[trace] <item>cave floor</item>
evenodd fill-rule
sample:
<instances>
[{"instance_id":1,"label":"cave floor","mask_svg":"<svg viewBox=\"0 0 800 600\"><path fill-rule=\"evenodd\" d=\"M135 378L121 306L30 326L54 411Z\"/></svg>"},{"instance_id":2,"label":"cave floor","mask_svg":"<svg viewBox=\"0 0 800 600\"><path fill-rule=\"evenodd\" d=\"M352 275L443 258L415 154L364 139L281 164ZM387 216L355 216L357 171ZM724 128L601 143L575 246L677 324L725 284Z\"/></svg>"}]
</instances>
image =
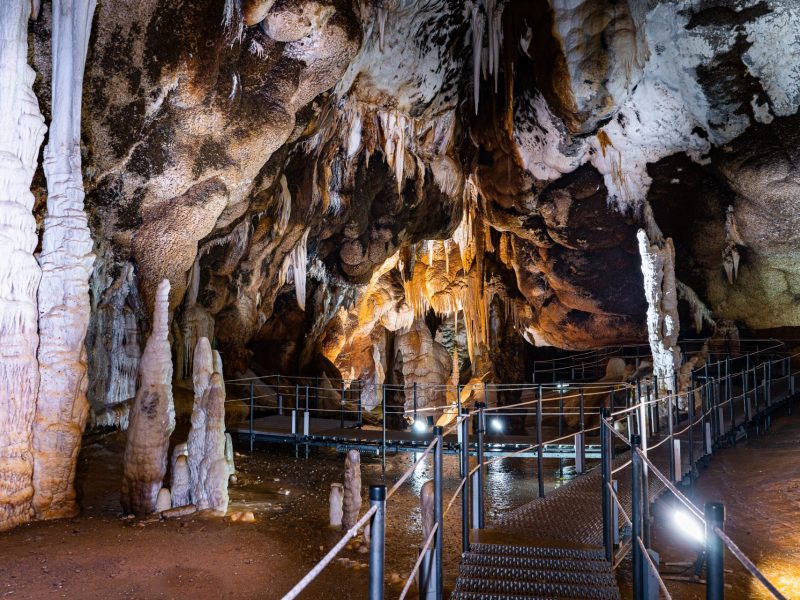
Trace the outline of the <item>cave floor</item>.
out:
<instances>
[{"instance_id":1,"label":"cave floor","mask_svg":"<svg viewBox=\"0 0 800 600\"><path fill-rule=\"evenodd\" d=\"M725 528L727 534L785 596L800 599L800 528L797 524L800 513L800 414L789 416L783 408L768 433L757 437L753 431L749 440L722 450L709 457L707 467L700 463L694 501L701 509L706 501L721 501L726 505L727 517ZM655 505L653 514L652 545L660 555L662 576L665 572L682 577L691 576L694 571L684 564L693 562L697 555L697 545L674 527L672 514L674 510L671 498L665 497ZM751 577L731 553L725 552L726 598L735 600L773 598L767 590ZM666 580L668 588L675 599L705 599L705 586L701 584ZM666 567L665 563L684 563Z\"/></svg>"},{"instance_id":2,"label":"cave floor","mask_svg":"<svg viewBox=\"0 0 800 600\"><path fill-rule=\"evenodd\" d=\"M124 432L87 437L80 456L77 486L82 515L72 519L31 523L0 535L0 599L72 598L129 599L232 599L281 598L343 535L327 527L329 483L342 481L344 456L327 449L311 449L311 457L305 460L302 445L297 458L291 445L262 445L251 455L237 442L237 483L230 488L231 511L253 510L256 523L235 523L225 519L194 516L176 520L122 519L119 498ZM416 558L421 535L418 494L422 483L433 476L430 462L419 467L393 499L387 513L387 597L397 596ZM536 494L535 459L520 458L501 461L488 467L487 484L487 521L529 500ZM350 546L306 590L300 598L365 598L368 582L367 555ZM460 502L456 502L445 523L445 587L454 583L461 551ZM391 485L412 465L414 454L402 453L387 458L386 484ZM380 458L362 456L362 488L382 481ZM447 455L444 460L445 500L449 499L458 485L458 457ZM547 490L556 486L557 460L545 460ZM368 507L365 490L361 513Z\"/></svg>"}]
</instances>

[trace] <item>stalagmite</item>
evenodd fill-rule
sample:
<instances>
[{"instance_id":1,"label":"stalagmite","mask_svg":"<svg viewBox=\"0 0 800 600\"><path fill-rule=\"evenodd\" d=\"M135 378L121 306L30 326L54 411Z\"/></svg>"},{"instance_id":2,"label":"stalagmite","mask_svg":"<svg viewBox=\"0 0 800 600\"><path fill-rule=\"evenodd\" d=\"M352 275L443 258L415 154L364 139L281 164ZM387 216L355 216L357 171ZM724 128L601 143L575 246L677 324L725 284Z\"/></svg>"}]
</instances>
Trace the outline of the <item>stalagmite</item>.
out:
<instances>
[{"instance_id":1,"label":"stalagmite","mask_svg":"<svg viewBox=\"0 0 800 600\"><path fill-rule=\"evenodd\" d=\"M225 459L231 483L235 483L235 476L236 472L234 458L233 442L231 434L226 432L225 435Z\"/></svg>"},{"instance_id":2,"label":"stalagmite","mask_svg":"<svg viewBox=\"0 0 800 600\"><path fill-rule=\"evenodd\" d=\"M360 454L356 449L350 449L347 454L345 464L343 508L342 525L345 529L349 529L357 522L361 504L361 477Z\"/></svg>"},{"instance_id":3,"label":"stalagmite","mask_svg":"<svg viewBox=\"0 0 800 600\"><path fill-rule=\"evenodd\" d=\"M141 516L155 511L156 500L166 472L169 438L175 426L175 418L172 391L173 368L169 340L169 281L165 279L159 284L155 299L153 328L141 360L139 377L140 383L131 412L125 452L121 500L124 512Z\"/></svg>"},{"instance_id":4,"label":"stalagmite","mask_svg":"<svg viewBox=\"0 0 800 600\"><path fill-rule=\"evenodd\" d=\"M420 506L422 526L422 539L426 540L433 529L435 524L434 504L435 500L434 488L435 488L433 479L424 483L420 490Z\"/></svg>"},{"instance_id":5,"label":"stalagmite","mask_svg":"<svg viewBox=\"0 0 800 600\"><path fill-rule=\"evenodd\" d=\"M340 483L332 483L329 496L329 523L331 527L339 528L342 524L343 512L343 485Z\"/></svg>"},{"instance_id":6,"label":"stalagmite","mask_svg":"<svg viewBox=\"0 0 800 600\"><path fill-rule=\"evenodd\" d=\"M40 385L33 431L34 483L34 509L38 518L56 518L76 515L78 510L73 483L82 434L88 417L87 384L87 360L84 344L90 317L89 279L94 261L93 244L84 207L84 195L81 165L80 122L84 68L96 0L54 0L52 8L52 121L44 157L44 169L47 181L48 196L40 261L42 275L38 297L40 343L38 351Z\"/></svg>"},{"instance_id":7,"label":"stalagmite","mask_svg":"<svg viewBox=\"0 0 800 600\"><path fill-rule=\"evenodd\" d=\"M163 487L159 490L156 503L155 512L160 512L168 510L172 507L172 502L170 490L167 488Z\"/></svg>"},{"instance_id":8,"label":"stalagmite","mask_svg":"<svg viewBox=\"0 0 800 600\"><path fill-rule=\"evenodd\" d=\"M0 397L0 531L29 520L32 515L31 501L34 492L32 484L31 430L39 381L36 351L39 341L37 330L36 290L40 279L40 269L32 254L37 245L36 222L31 212L35 199L29 190L45 128L32 87L36 75L27 63L28 18L31 12L30 0L3 0L0 4L0 257Z\"/></svg>"},{"instance_id":9,"label":"stalagmite","mask_svg":"<svg viewBox=\"0 0 800 600\"><path fill-rule=\"evenodd\" d=\"M173 467L171 481L172 506L175 507L183 506L191 503L191 484L187 456L182 454L178 456Z\"/></svg>"},{"instance_id":10,"label":"stalagmite","mask_svg":"<svg viewBox=\"0 0 800 600\"><path fill-rule=\"evenodd\" d=\"M230 473L230 467L226 457L226 442L224 418L225 398L221 360L218 353L213 351L207 338L202 338L198 341L194 356L194 367L193 380L195 391L195 400L191 420L192 424L188 440L188 460L190 469L192 500L199 510L210 509L224 513L227 509L229 499L227 490Z\"/></svg>"},{"instance_id":11,"label":"stalagmite","mask_svg":"<svg viewBox=\"0 0 800 600\"><path fill-rule=\"evenodd\" d=\"M728 206L726 214L725 231L726 244L723 250L723 264L729 285L732 285L738 277L738 273L740 258L740 252L739 248L745 246L744 242L739 234L734 212L733 206Z\"/></svg>"},{"instance_id":12,"label":"stalagmite","mask_svg":"<svg viewBox=\"0 0 800 600\"><path fill-rule=\"evenodd\" d=\"M644 289L647 302L647 318L648 336L653 360L654 374L658 377L659 389L674 392L674 375L681 362L681 352L678 346L679 322L674 264L675 251L671 239L667 238L664 242L651 243L645 231L641 228L637 234L642 262L641 266L644 279Z\"/></svg>"}]
</instances>

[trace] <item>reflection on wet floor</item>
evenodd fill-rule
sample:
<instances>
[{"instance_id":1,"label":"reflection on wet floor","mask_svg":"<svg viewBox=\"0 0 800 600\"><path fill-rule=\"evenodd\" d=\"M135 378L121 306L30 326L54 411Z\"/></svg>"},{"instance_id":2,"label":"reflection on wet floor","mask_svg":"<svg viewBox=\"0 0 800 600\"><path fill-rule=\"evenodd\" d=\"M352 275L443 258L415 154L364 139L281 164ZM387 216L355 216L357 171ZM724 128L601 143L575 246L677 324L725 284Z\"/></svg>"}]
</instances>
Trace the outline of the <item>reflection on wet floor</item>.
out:
<instances>
[{"instance_id":1,"label":"reflection on wet floor","mask_svg":"<svg viewBox=\"0 0 800 600\"><path fill-rule=\"evenodd\" d=\"M337 541L343 532L328 529L328 496L331 483L343 481L344 455L327 448L312 448L308 460L301 449L297 459L293 447L285 445L263 444L251 456L241 444L237 456L238 483L230 488L231 510L252 510L264 518L287 520L300 527L304 524L318 533L313 540L327 549ZM419 502L420 489L425 482L433 477L432 458L428 457L417 466L406 482L391 499L387 507L387 573L395 573L405 578L417 558L417 549L422 541ZM512 458L496 461L487 467L485 500L487 525L498 515L523 504L536 497L538 490L535 458ZM387 456L385 476L382 472L380 456L362 454L362 514L368 507L367 490L370 485L384 483L390 488L421 455L414 453L399 453ZM445 520L444 543L445 578L454 580L461 552L461 519L460 500L456 502ZM459 485L460 479L458 455L445 455L443 465L445 507ZM559 477L559 460L544 460L546 494L575 474L571 461L565 461L563 477ZM365 561L365 557L353 549L342 552L343 558ZM281 527L284 532L292 528Z\"/></svg>"}]
</instances>

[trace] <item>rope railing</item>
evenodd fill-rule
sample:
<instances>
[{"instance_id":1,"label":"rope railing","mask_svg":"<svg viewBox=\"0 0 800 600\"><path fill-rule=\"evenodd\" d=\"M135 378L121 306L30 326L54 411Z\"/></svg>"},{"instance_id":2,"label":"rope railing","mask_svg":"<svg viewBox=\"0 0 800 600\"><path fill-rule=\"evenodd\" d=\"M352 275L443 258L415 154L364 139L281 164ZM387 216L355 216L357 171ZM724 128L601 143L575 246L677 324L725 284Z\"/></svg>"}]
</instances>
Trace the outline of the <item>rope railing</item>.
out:
<instances>
[{"instance_id":1,"label":"rope railing","mask_svg":"<svg viewBox=\"0 0 800 600\"><path fill-rule=\"evenodd\" d=\"M766 345L736 358L768 354L766 360L743 368L740 375L729 368L730 360L720 361L714 365L726 365L725 376L720 366L718 377L710 375L709 361L702 367L703 377L695 368L692 384L687 391L660 394L654 379L642 391L640 382L606 383L602 386L551 384L505 384L496 386L496 390L513 390L539 395L532 399L506 405L486 406L476 394L474 407L468 408L462 403L389 411L384 403L382 413L416 417L427 412L459 413L446 431L441 427L434 428L434 437L409 467L383 496L382 508L372 507L283 599L291 600L315 578L369 519L383 515L385 502L393 498L417 468L433 454L437 521L422 544L420 553L403 587L400 598L406 597L427 555L432 557L431 564L440 585L442 568L440 543L445 517L450 513L458 498L462 497L462 525L466 550L469 544L467 506L472 505L473 522L483 527L483 471L496 462L534 451L540 462L544 448L574 438L577 467L579 435L583 449L587 434L600 432L603 461L609 460L615 451L610 441L617 439L632 450L631 458L613 467L604 468L603 483L604 497L634 531L633 537L623 543L624 552L632 548L638 557L639 569L648 569L656 575L661 592L669 599L670 594L647 550L648 538L642 535L642 488L634 484L633 515L629 515L611 483L610 477L630 467L633 480L652 474L701 522L708 525L751 573L777 598L784 598L720 528L705 519L700 510L674 484L654 463L648 454L689 432L690 466L693 462L693 431L700 425L705 450L709 430L716 438L725 433L720 424L724 409L731 411L730 430L736 426L734 404L745 401L745 425L758 412L768 409L774 404L773 385L777 382L787 381L786 397L793 393L795 379L791 372L791 358L799 355L775 357L774 340L766 340ZM485 458L486 415L497 417L537 417L537 441L493 458ZM462 459L460 477L455 490L442 509L441 468L445 437L457 429L461 430L458 444ZM541 430L542 418L581 416L578 429L544 441ZM651 428L656 432L663 415L654 409L666 406L670 433L648 445L639 439ZM469 468L470 442L468 420L478 418L477 464ZM487 384L468 384L463 386L438 386L442 389L456 390L459 398L467 390L483 393L486 400ZM301 408L311 412L344 414L357 411L345 407L344 394L340 408ZM310 391L332 389L296 385L287 387L299 401L301 391L308 400ZM610 411L608 405L614 406L615 394L623 394L626 407ZM680 404L688 415L688 423L680 429L674 428L681 416ZM600 414L600 425L586 427L583 419L596 417ZM408 386L377 386L385 393L390 390L407 391ZM580 401L580 410L561 404L557 410L553 403ZM616 430L615 423L627 423L628 437ZM741 377L741 393L734 393L732 381ZM603 407L586 407L585 402L599 399ZM479 493L469 495L472 480L481 488ZM273 393L254 395L253 399L278 396ZM544 492L539 461L540 495ZM612 552L611 561L616 567L619 557ZM773 367L781 369L781 374L773 377ZM747 409L752 396L756 408Z\"/></svg>"}]
</instances>

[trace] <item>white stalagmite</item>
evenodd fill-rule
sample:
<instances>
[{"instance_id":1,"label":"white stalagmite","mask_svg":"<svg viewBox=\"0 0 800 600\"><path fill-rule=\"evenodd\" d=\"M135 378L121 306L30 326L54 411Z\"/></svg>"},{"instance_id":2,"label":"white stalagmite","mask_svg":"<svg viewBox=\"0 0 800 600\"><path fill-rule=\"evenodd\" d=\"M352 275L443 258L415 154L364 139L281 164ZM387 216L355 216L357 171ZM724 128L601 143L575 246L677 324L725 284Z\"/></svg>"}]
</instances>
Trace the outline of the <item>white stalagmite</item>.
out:
<instances>
[{"instance_id":1,"label":"white stalagmite","mask_svg":"<svg viewBox=\"0 0 800 600\"><path fill-rule=\"evenodd\" d=\"M181 454L177 458L173 466L171 481L171 495L172 507L184 506L191 503L191 485L188 464L186 455Z\"/></svg>"},{"instance_id":2,"label":"white stalagmite","mask_svg":"<svg viewBox=\"0 0 800 600\"><path fill-rule=\"evenodd\" d=\"M74 486L75 469L82 436L89 410L87 398L87 360L84 343L90 318L89 280L94 262L93 245L84 206L80 143L82 90L85 62L96 0L54 0L52 8L52 120L44 156L44 169L47 181L48 195L40 262L42 273L38 294L40 344L38 351L40 385L33 428L34 486L34 507L37 518L60 518L78 514Z\"/></svg>"},{"instance_id":3,"label":"white stalagmite","mask_svg":"<svg viewBox=\"0 0 800 600\"><path fill-rule=\"evenodd\" d=\"M649 342L653 359L653 367L660 389L674 392L674 376L681 363L681 351L677 344L679 332L678 302L674 267L675 253L672 241L669 237L664 241L651 243L645 231L641 228L637 234L642 264L645 296L648 304L647 313L647 322Z\"/></svg>"},{"instance_id":4,"label":"white stalagmite","mask_svg":"<svg viewBox=\"0 0 800 600\"><path fill-rule=\"evenodd\" d=\"M39 379L36 351L38 345L36 292L40 277L40 269L33 255L37 244L36 223L32 213L34 199L30 187L45 129L37 100L32 90L35 74L27 63L28 18L31 13L31 0L3 0L0 4L0 254L4 258L0 262L0 466L0 531L29 520L32 515L32 480L31 431Z\"/></svg>"},{"instance_id":5,"label":"white stalagmite","mask_svg":"<svg viewBox=\"0 0 800 600\"><path fill-rule=\"evenodd\" d=\"M194 368L193 381L195 388L195 401L191 419L192 425L187 442L193 504L197 506L198 510L209 509L223 513L227 511L229 498L227 489L230 472L229 464L226 459L225 412L225 393L223 380L221 359L218 353L213 351L207 338L201 338L198 342L194 357Z\"/></svg>"},{"instance_id":6,"label":"white stalagmite","mask_svg":"<svg viewBox=\"0 0 800 600\"><path fill-rule=\"evenodd\" d=\"M344 529L350 529L357 522L361 504L361 478L360 455L357 450L351 448L346 455L345 468L342 525Z\"/></svg>"},{"instance_id":7,"label":"white stalagmite","mask_svg":"<svg viewBox=\"0 0 800 600\"><path fill-rule=\"evenodd\" d=\"M342 524L343 510L343 485L340 483L332 483L329 496L329 526L336 528L340 528Z\"/></svg>"},{"instance_id":8,"label":"white stalagmite","mask_svg":"<svg viewBox=\"0 0 800 600\"><path fill-rule=\"evenodd\" d=\"M167 466L169 439L175 425L175 417L172 390L173 367L169 339L169 281L165 279L158 286L155 301L153 327L140 363L139 386L131 412L124 458L124 467L121 500L124 512L139 515L151 514L155 509L158 493L162 486Z\"/></svg>"}]
</instances>

